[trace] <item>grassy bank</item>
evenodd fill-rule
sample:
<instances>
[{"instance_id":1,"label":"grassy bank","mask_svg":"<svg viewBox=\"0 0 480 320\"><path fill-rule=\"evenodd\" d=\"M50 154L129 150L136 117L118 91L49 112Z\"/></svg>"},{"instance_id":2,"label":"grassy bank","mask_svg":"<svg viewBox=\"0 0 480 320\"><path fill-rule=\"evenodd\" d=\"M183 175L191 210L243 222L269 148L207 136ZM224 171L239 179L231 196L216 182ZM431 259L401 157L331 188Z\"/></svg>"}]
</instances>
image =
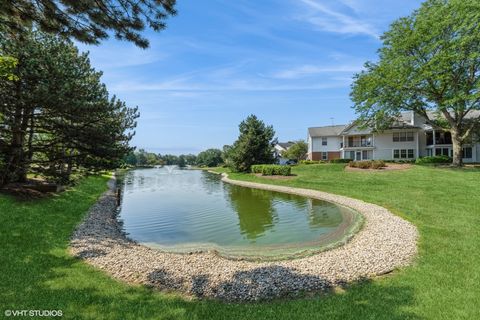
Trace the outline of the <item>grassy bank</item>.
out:
<instances>
[{"instance_id":1,"label":"grassy bank","mask_svg":"<svg viewBox=\"0 0 480 320\"><path fill-rule=\"evenodd\" d=\"M66 319L313 319L474 319L480 314L480 251L478 247L480 236L480 170L439 169L415 166L412 170L371 173L361 172L345 172L342 165L304 165L292 169L296 176L289 180L274 180L242 174L231 174L230 178L316 189L345 195L382 205L415 224L420 231L419 256L415 265L378 279L354 285L343 292L301 300L251 304L225 304L208 301L189 301L175 295L160 293L144 288L124 285L68 255L66 250L69 236L88 208L105 189L106 177L89 177L72 190L53 198L30 202L18 202L7 196L0 195L0 255L0 315L6 309L62 309Z\"/></svg>"}]
</instances>

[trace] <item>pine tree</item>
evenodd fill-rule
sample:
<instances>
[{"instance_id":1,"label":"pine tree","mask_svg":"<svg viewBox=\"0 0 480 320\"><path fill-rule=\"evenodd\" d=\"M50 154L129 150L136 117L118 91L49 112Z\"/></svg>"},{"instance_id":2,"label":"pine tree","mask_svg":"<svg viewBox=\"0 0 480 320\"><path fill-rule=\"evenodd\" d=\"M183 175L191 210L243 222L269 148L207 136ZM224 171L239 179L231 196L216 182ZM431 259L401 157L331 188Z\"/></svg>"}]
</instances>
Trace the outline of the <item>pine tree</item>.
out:
<instances>
[{"instance_id":1,"label":"pine tree","mask_svg":"<svg viewBox=\"0 0 480 320\"><path fill-rule=\"evenodd\" d=\"M87 0L44 0L40 1L28 0L9 0L0 2L0 23L4 28L5 33L23 34L26 28L34 27L49 33L75 39L85 43L96 44L109 37L109 33L113 33L116 39L131 41L141 48L149 47L149 41L140 34L147 26L157 32L166 28L165 19L176 14L175 6L176 0L118 0L114 1L104 0L91 1Z\"/></svg>"},{"instance_id":2,"label":"pine tree","mask_svg":"<svg viewBox=\"0 0 480 320\"><path fill-rule=\"evenodd\" d=\"M233 170L241 172L246 172L250 171L250 167L255 164L269 164L274 162L273 148L276 143L275 132L272 126L268 126L254 115L251 115L239 124L239 128L240 134L237 140L233 145L231 150L229 150L230 160Z\"/></svg>"}]
</instances>

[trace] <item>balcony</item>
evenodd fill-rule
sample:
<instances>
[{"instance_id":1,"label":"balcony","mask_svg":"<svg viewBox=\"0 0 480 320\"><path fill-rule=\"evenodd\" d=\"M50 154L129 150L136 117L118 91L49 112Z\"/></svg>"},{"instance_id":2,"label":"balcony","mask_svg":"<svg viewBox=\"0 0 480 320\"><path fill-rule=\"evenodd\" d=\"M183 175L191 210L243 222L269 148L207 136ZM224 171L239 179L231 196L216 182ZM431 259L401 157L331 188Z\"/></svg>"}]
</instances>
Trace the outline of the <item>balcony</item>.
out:
<instances>
[{"instance_id":1,"label":"balcony","mask_svg":"<svg viewBox=\"0 0 480 320\"><path fill-rule=\"evenodd\" d=\"M373 136L371 135L363 135L359 136L352 136L344 137L344 147L342 148L372 148L374 147L373 140Z\"/></svg>"}]
</instances>

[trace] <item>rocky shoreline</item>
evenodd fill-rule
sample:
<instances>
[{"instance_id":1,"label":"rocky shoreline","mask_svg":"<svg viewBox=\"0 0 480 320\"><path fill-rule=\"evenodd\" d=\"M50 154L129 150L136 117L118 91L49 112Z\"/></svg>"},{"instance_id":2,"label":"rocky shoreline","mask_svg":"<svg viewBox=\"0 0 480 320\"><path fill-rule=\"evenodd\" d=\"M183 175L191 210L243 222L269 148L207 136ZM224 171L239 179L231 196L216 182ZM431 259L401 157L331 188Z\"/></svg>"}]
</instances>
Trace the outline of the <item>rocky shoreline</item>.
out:
<instances>
[{"instance_id":1,"label":"rocky shoreline","mask_svg":"<svg viewBox=\"0 0 480 320\"><path fill-rule=\"evenodd\" d=\"M110 182L110 188L90 210L83 222L76 229L72 237L70 248L72 254L103 270L117 279L130 283L147 285L161 290L174 291L201 298L212 298L228 301L251 301L303 295L308 292L316 292L325 291L339 285L384 274L411 263L417 251L416 245L418 233L415 227L410 223L393 214L383 207L346 197L318 191L234 180L224 176L222 181L242 186L289 193L328 201L349 207L361 213L365 219L363 228L345 245L304 258L273 262L258 262L231 260L221 257L214 252L203 252L187 254L179 254L163 252L146 247L131 240L123 233L121 224L117 218L114 185Z\"/></svg>"}]
</instances>

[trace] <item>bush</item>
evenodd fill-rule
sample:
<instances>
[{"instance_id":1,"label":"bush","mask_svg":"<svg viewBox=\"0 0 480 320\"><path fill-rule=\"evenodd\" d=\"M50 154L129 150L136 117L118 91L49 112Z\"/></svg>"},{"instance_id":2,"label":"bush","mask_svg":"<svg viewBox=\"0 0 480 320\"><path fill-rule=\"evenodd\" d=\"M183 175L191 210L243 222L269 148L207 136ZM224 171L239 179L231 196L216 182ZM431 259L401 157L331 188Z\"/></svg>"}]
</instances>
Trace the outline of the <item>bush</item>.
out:
<instances>
[{"instance_id":1,"label":"bush","mask_svg":"<svg viewBox=\"0 0 480 320\"><path fill-rule=\"evenodd\" d=\"M254 173L258 174L259 173L263 175L280 175L287 176L291 174L291 167L289 166L275 165L252 165L251 168L251 172Z\"/></svg>"},{"instance_id":2,"label":"bush","mask_svg":"<svg viewBox=\"0 0 480 320\"><path fill-rule=\"evenodd\" d=\"M383 160L367 160L365 161L360 161L354 162L356 161L350 161L349 164L350 167L362 169L380 169L387 166Z\"/></svg>"},{"instance_id":3,"label":"bush","mask_svg":"<svg viewBox=\"0 0 480 320\"><path fill-rule=\"evenodd\" d=\"M415 163L420 165L429 164L440 164L451 163L453 159L447 156L442 155L440 156L434 156L418 158L416 159Z\"/></svg>"},{"instance_id":4,"label":"bush","mask_svg":"<svg viewBox=\"0 0 480 320\"><path fill-rule=\"evenodd\" d=\"M328 162L332 163L350 163L351 161L351 159L343 159L339 158L337 159L333 159Z\"/></svg>"},{"instance_id":5,"label":"bush","mask_svg":"<svg viewBox=\"0 0 480 320\"><path fill-rule=\"evenodd\" d=\"M299 163L300 164L308 165L313 164L317 164L324 163L323 161L307 160L300 160Z\"/></svg>"}]
</instances>

